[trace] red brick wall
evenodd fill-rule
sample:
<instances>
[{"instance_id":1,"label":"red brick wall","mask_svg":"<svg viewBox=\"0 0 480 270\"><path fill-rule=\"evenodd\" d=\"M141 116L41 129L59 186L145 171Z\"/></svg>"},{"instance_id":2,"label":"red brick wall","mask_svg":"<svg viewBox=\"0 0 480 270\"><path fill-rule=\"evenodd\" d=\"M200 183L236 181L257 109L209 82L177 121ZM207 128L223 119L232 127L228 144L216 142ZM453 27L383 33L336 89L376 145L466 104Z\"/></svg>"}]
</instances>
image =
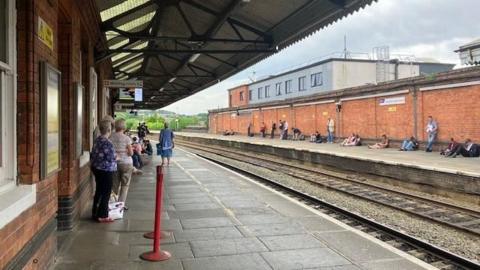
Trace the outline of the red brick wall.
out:
<instances>
[{"instance_id":1,"label":"red brick wall","mask_svg":"<svg viewBox=\"0 0 480 270\"><path fill-rule=\"evenodd\" d=\"M2 252L0 252L0 269L3 269L6 265L23 247L27 243L50 219L54 218L57 210L57 199L56 191L57 189L55 180L46 180L38 182L37 186L37 202L27 210L22 213L15 219L0 230L0 245ZM56 248L56 242L54 241L49 248ZM45 259L51 261L52 257Z\"/></svg>"},{"instance_id":2,"label":"red brick wall","mask_svg":"<svg viewBox=\"0 0 480 270\"><path fill-rule=\"evenodd\" d=\"M438 135L440 140L446 141L453 137L461 141L470 138L480 144L480 126L478 125L480 117L480 110L479 106L480 96L480 85L471 86L453 89L419 92L419 106L422 106L422 112L419 116L419 131L426 140L426 134L424 130L427 123L427 118L430 114L436 119L439 125L439 131Z\"/></svg>"},{"instance_id":3,"label":"red brick wall","mask_svg":"<svg viewBox=\"0 0 480 270\"><path fill-rule=\"evenodd\" d=\"M92 25L99 28L92 16L85 18L88 13L94 0L80 1L67 0L63 1L53 0L18 0L16 5L17 11L17 63L18 67L17 96L17 148L19 181L23 184L36 184L37 192L37 200L34 205L22 213L0 230L0 269L4 268L39 231L43 226L56 217L59 195L72 196L77 190L79 185L90 178L90 172L87 165L80 169L78 167L79 162L75 154L74 124L75 120L73 86L75 81L83 81L85 88L84 121L85 121L83 139L85 146L90 141L90 135L86 125L89 118L88 89L88 67L93 65L93 47L98 41L99 29L90 29ZM41 107L40 64L43 60L62 72L61 96L62 110L62 157L61 170L44 179L40 178L40 147ZM45 269L52 261L56 246L56 236L51 234L25 267L27 269ZM54 35L53 51L40 41L36 35L39 16L52 28ZM74 212L79 213L90 199L91 189L86 188L74 205ZM111 74L110 63L107 61L96 67L100 80L110 78ZM83 80L80 76L80 47L84 52L84 70Z\"/></svg>"},{"instance_id":4,"label":"red brick wall","mask_svg":"<svg viewBox=\"0 0 480 270\"><path fill-rule=\"evenodd\" d=\"M375 91L374 96L362 98L350 100L342 100L341 111L336 113L336 103L313 104L302 106L292 106L296 102L289 101L275 103L275 106L290 105L285 108L264 109L253 105L247 108L258 108L262 109L253 113L254 132L259 132L258 123L256 116L267 124L268 130L271 126L272 121L277 123L280 119L288 121L290 127L298 127L305 134L309 134L317 130L324 135L326 131L326 123L329 116L335 120L336 137L345 137L352 133L359 133L362 138L373 139L379 138L382 134L386 134L392 139L401 140L412 135L416 136L421 140L426 141L425 127L428 115L432 115L437 121L439 125L439 141L446 142L451 136L460 141L470 138L480 144L480 127L476 124L480 118L480 107L477 103L480 99L480 85L460 86L454 86L450 88L421 91L419 89L437 84L446 85L463 82L452 75L449 75L439 83L435 79L418 86L411 82L400 89L393 84L391 89L385 86L381 93ZM400 97L405 96L405 103L392 105L380 106L380 100L384 98ZM245 134L248 121L243 120L239 122L239 127L236 131ZM391 91L410 89L408 93L390 95ZM460 71L453 71L455 75L465 80ZM341 94L335 97L336 102L344 98ZM480 68L477 75L474 79L480 77ZM227 112L223 117L231 117ZM471 69L463 71L472 73ZM298 103L305 102L299 99ZM416 93L416 106L414 93ZM211 116L216 115L212 111Z\"/></svg>"},{"instance_id":5,"label":"red brick wall","mask_svg":"<svg viewBox=\"0 0 480 270\"><path fill-rule=\"evenodd\" d=\"M244 106L248 105L249 98L248 93L249 95L248 86L246 85L242 85L235 88L230 89L229 92L229 96L231 96L231 97L229 101L229 107L235 107ZM240 100L240 92L243 92L243 100Z\"/></svg>"}]
</instances>

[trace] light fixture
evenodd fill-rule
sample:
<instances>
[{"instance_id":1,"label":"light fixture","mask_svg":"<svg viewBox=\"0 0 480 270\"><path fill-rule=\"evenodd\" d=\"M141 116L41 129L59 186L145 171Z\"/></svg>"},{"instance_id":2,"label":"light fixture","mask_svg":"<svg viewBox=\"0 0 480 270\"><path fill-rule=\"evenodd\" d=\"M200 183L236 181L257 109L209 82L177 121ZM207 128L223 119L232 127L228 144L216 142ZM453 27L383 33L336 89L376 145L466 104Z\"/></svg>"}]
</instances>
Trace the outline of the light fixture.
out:
<instances>
[{"instance_id":1,"label":"light fixture","mask_svg":"<svg viewBox=\"0 0 480 270\"><path fill-rule=\"evenodd\" d=\"M172 77L171 80L170 78L168 82L171 83L176 80L176 77Z\"/></svg>"},{"instance_id":2,"label":"light fixture","mask_svg":"<svg viewBox=\"0 0 480 270\"><path fill-rule=\"evenodd\" d=\"M188 62L191 63L195 62L198 58L200 55L200 53L195 53L197 54L193 54L189 59Z\"/></svg>"},{"instance_id":3,"label":"light fixture","mask_svg":"<svg viewBox=\"0 0 480 270\"><path fill-rule=\"evenodd\" d=\"M163 92L164 91L164 87L163 87L159 89L159 92Z\"/></svg>"}]
</instances>

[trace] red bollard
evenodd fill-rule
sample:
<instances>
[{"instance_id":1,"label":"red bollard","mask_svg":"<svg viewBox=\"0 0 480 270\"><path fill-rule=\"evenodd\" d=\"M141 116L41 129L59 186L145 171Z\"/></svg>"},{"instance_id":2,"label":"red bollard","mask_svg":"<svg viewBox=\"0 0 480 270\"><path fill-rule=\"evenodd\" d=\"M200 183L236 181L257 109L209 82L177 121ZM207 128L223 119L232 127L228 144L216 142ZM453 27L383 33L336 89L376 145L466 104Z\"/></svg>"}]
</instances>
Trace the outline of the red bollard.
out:
<instances>
[{"instance_id":1,"label":"red bollard","mask_svg":"<svg viewBox=\"0 0 480 270\"><path fill-rule=\"evenodd\" d=\"M155 219L154 228L154 234L153 251L149 252L142 253L140 256L141 259L151 261L161 261L169 259L171 255L168 251L164 251L160 249L161 227L162 198L163 190L163 175L161 166L157 166L157 172L156 195Z\"/></svg>"}]
</instances>

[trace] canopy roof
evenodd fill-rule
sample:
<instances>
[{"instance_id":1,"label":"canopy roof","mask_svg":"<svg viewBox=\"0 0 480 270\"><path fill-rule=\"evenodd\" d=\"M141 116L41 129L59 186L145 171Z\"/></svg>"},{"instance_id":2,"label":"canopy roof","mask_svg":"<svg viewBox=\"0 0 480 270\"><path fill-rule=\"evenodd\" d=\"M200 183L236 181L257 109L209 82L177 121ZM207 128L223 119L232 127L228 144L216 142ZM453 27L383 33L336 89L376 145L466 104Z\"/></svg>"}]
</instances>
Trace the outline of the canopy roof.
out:
<instances>
[{"instance_id":1,"label":"canopy roof","mask_svg":"<svg viewBox=\"0 0 480 270\"><path fill-rule=\"evenodd\" d=\"M139 109L158 109L206 88L309 35L313 32L369 4L375 0L145 0L96 0L102 22L101 28L106 37L108 49L97 53L96 62L111 60L116 79L136 79L144 81L144 101L134 105Z\"/></svg>"}]
</instances>

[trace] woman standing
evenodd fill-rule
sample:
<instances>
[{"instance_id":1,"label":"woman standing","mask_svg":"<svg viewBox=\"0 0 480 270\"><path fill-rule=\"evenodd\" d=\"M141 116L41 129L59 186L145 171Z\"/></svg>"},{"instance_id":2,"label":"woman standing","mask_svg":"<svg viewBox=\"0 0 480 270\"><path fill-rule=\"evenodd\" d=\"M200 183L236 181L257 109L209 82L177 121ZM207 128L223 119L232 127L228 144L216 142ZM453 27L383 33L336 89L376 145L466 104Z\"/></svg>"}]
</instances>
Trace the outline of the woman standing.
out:
<instances>
[{"instance_id":1,"label":"woman standing","mask_svg":"<svg viewBox=\"0 0 480 270\"><path fill-rule=\"evenodd\" d=\"M96 187L92 210L92 218L102 223L114 221L108 216L108 204L112 188L113 173L117 170L116 155L113 144L108 138L111 132L111 121L107 120L102 120L99 125L100 136L95 139L94 145L92 150L90 159L92 171L95 176Z\"/></svg>"},{"instance_id":2,"label":"woman standing","mask_svg":"<svg viewBox=\"0 0 480 270\"><path fill-rule=\"evenodd\" d=\"M174 136L173 131L168 128L168 124L166 122L164 125L164 129L161 130L159 137L159 141L160 147L161 149L160 154L162 157L162 161L161 165L163 166L165 162L165 158L167 158L167 166L169 166L171 155L172 157L172 150L174 147L174 140L173 142Z\"/></svg>"}]
</instances>

